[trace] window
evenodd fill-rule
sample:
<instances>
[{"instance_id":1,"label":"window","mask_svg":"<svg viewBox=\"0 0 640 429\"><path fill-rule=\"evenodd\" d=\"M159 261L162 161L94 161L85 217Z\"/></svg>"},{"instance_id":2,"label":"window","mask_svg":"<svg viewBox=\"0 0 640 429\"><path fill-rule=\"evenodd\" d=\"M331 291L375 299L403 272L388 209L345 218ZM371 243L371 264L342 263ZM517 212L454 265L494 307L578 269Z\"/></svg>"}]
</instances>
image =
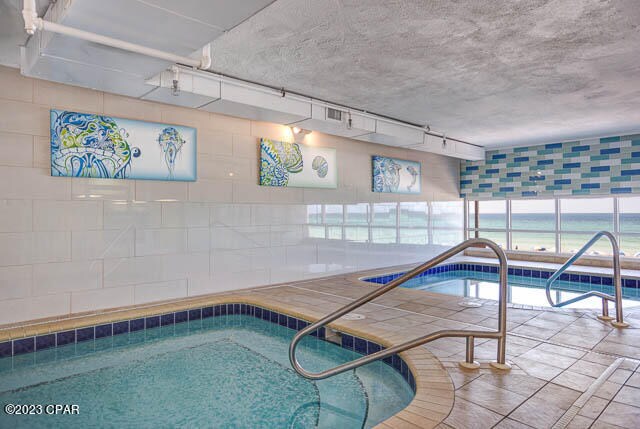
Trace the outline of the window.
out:
<instances>
[{"instance_id":1,"label":"window","mask_svg":"<svg viewBox=\"0 0 640 429\"><path fill-rule=\"evenodd\" d=\"M399 242L402 244L420 244L424 245L429 243L429 236L428 232L429 222L429 204L426 202L404 202L399 204Z\"/></svg>"},{"instance_id":2,"label":"window","mask_svg":"<svg viewBox=\"0 0 640 429\"><path fill-rule=\"evenodd\" d=\"M400 204L400 226L409 227L428 227L429 219L429 213L428 204L425 202L404 202Z\"/></svg>"},{"instance_id":3,"label":"window","mask_svg":"<svg viewBox=\"0 0 640 429\"><path fill-rule=\"evenodd\" d=\"M364 227L360 226L345 226L344 231L345 229L345 240L349 241L362 242L369 242L369 227L365 226Z\"/></svg>"},{"instance_id":4,"label":"window","mask_svg":"<svg viewBox=\"0 0 640 429\"><path fill-rule=\"evenodd\" d=\"M373 203L373 215L372 222L374 225L395 226L397 222L396 216L397 210L397 203Z\"/></svg>"},{"instance_id":5,"label":"window","mask_svg":"<svg viewBox=\"0 0 640 429\"><path fill-rule=\"evenodd\" d=\"M597 232L603 230L614 231L614 198L573 198L560 200L560 208L561 252L566 253L575 253ZM592 255L610 255L612 250L609 242L604 238L593 245L587 254ZM587 233L579 233L583 230Z\"/></svg>"},{"instance_id":6,"label":"window","mask_svg":"<svg viewBox=\"0 0 640 429\"><path fill-rule=\"evenodd\" d=\"M338 204L312 204L307 206L307 236L312 239L341 240L353 242L385 244L422 245L434 244L452 246L464 240L464 202L460 201L428 202L375 203Z\"/></svg>"},{"instance_id":7,"label":"window","mask_svg":"<svg viewBox=\"0 0 640 429\"><path fill-rule=\"evenodd\" d=\"M351 225L368 225L369 221L369 204L363 203L359 204L346 205L346 214L345 223Z\"/></svg>"},{"instance_id":8,"label":"window","mask_svg":"<svg viewBox=\"0 0 640 429\"><path fill-rule=\"evenodd\" d=\"M556 214L555 205L555 200L551 199L545 200L515 200L511 201L511 223L512 229L521 230L540 230L555 231L555 218Z\"/></svg>"},{"instance_id":9,"label":"window","mask_svg":"<svg viewBox=\"0 0 640 429\"><path fill-rule=\"evenodd\" d=\"M545 200L515 200L511 201L511 247L513 250L532 251L539 251L556 252L556 236L555 232L556 226L556 201L552 199ZM551 233L536 232L538 231L554 231Z\"/></svg>"},{"instance_id":10,"label":"window","mask_svg":"<svg viewBox=\"0 0 640 429\"><path fill-rule=\"evenodd\" d=\"M437 245L441 245L452 246L458 244L464 240L463 232L462 229L457 230L443 229L434 229L432 233L433 237L432 242Z\"/></svg>"},{"instance_id":11,"label":"window","mask_svg":"<svg viewBox=\"0 0 640 429\"><path fill-rule=\"evenodd\" d=\"M375 243L389 244L390 243L396 243L396 228L388 228L372 227L372 242Z\"/></svg>"},{"instance_id":12,"label":"window","mask_svg":"<svg viewBox=\"0 0 640 429\"><path fill-rule=\"evenodd\" d=\"M458 244L464 240L464 234L460 226L464 224L464 201L444 201L442 202L433 202L431 205L432 231L432 243L434 244L450 246Z\"/></svg>"},{"instance_id":13,"label":"window","mask_svg":"<svg viewBox=\"0 0 640 429\"><path fill-rule=\"evenodd\" d=\"M614 221L613 198L574 198L570 199L560 199L561 214L560 219L560 227L562 231L585 231L594 233L602 230L613 231L614 227Z\"/></svg>"},{"instance_id":14,"label":"window","mask_svg":"<svg viewBox=\"0 0 640 429\"><path fill-rule=\"evenodd\" d=\"M321 224L322 222L322 206L320 205L307 205L307 223L310 224Z\"/></svg>"},{"instance_id":15,"label":"window","mask_svg":"<svg viewBox=\"0 0 640 429\"><path fill-rule=\"evenodd\" d=\"M506 201L479 201L479 222L478 229L506 229Z\"/></svg>"},{"instance_id":16,"label":"window","mask_svg":"<svg viewBox=\"0 0 640 429\"><path fill-rule=\"evenodd\" d=\"M342 225L344 220L343 217L343 205L324 205L324 223L332 225Z\"/></svg>"},{"instance_id":17,"label":"window","mask_svg":"<svg viewBox=\"0 0 640 429\"><path fill-rule=\"evenodd\" d=\"M434 228L457 229L463 224L464 210L463 201L446 201L444 202L432 202L432 212L433 226Z\"/></svg>"},{"instance_id":18,"label":"window","mask_svg":"<svg viewBox=\"0 0 640 429\"><path fill-rule=\"evenodd\" d=\"M619 214L620 218L620 233L640 233L640 197L630 197L628 198L620 198Z\"/></svg>"},{"instance_id":19,"label":"window","mask_svg":"<svg viewBox=\"0 0 640 429\"><path fill-rule=\"evenodd\" d=\"M630 256L640 258L640 197L619 198L619 218L620 240L620 248L622 253L626 256Z\"/></svg>"},{"instance_id":20,"label":"window","mask_svg":"<svg viewBox=\"0 0 640 429\"><path fill-rule=\"evenodd\" d=\"M507 241L506 237L507 237L506 231L487 231L480 230L477 235L481 238L485 238L493 241L501 247L507 249Z\"/></svg>"},{"instance_id":21,"label":"window","mask_svg":"<svg viewBox=\"0 0 640 429\"><path fill-rule=\"evenodd\" d=\"M528 232L512 231L512 236L511 241L513 250L547 252L556 252L556 233Z\"/></svg>"},{"instance_id":22,"label":"window","mask_svg":"<svg viewBox=\"0 0 640 429\"><path fill-rule=\"evenodd\" d=\"M569 198L529 200L468 201L466 206L468 218L467 232L470 237L477 236L486 238L496 242L505 249L524 251L541 251L563 253L575 253L597 232L603 230L612 232L618 240L622 256L640 258L640 197L594 197L592 198ZM609 242L605 237L594 244L587 254L593 255L610 255L612 250Z\"/></svg>"},{"instance_id":23,"label":"window","mask_svg":"<svg viewBox=\"0 0 640 429\"><path fill-rule=\"evenodd\" d=\"M470 229L476 229L478 226L476 222L476 204L480 203L479 202L475 201L468 201L467 203L468 217L468 221L466 227Z\"/></svg>"}]
</instances>

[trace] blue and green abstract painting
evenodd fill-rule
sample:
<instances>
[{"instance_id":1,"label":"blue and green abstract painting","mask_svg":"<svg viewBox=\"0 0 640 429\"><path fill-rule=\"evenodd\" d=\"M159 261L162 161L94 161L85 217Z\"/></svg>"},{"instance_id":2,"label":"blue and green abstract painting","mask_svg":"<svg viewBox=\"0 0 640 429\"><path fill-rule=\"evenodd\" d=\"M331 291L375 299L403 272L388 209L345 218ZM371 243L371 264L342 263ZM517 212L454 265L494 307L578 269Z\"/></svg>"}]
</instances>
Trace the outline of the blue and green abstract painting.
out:
<instances>
[{"instance_id":1,"label":"blue and green abstract painting","mask_svg":"<svg viewBox=\"0 0 640 429\"><path fill-rule=\"evenodd\" d=\"M189 127L172 125L117 118L109 116L58 110L51 110L51 176L90 178L166 180L173 181L196 181L196 129Z\"/></svg>"},{"instance_id":2,"label":"blue and green abstract painting","mask_svg":"<svg viewBox=\"0 0 640 429\"><path fill-rule=\"evenodd\" d=\"M372 180L372 192L389 193L416 194L421 194L421 164L417 162L381 156L372 156Z\"/></svg>"},{"instance_id":3,"label":"blue and green abstract painting","mask_svg":"<svg viewBox=\"0 0 640 429\"><path fill-rule=\"evenodd\" d=\"M332 148L309 146L293 142L284 142L263 138L260 142L260 186L322 188L337 188L336 151Z\"/></svg>"}]
</instances>

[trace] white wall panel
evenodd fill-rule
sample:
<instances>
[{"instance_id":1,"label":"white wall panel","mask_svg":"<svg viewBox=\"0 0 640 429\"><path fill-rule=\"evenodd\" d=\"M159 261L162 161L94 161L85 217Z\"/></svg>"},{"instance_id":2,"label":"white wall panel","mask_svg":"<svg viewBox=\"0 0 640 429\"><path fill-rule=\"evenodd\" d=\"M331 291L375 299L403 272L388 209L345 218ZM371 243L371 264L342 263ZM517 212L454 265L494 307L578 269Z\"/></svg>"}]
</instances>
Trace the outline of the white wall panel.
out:
<instances>
[{"instance_id":1,"label":"white wall panel","mask_svg":"<svg viewBox=\"0 0 640 429\"><path fill-rule=\"evenodd\" d=\"M307 215L321 204L370 204L401 201L457 200L459 161L430 153L411 151L313 132L305 138L304 143L337 148L339 187L333 190L258 187L259 137L287 140L290 131L283 126L85 90L23 78L16 71L0 68L0 145L5 145L16 157L0 161L0 323L102 309L311 278L394 264L423 261L442 247L354 243L341 239L310 236ZM198 129L198 181L190 183L59 178L49 176L49 110L57 104L83 111L192 126ZM415 159L422 161L423 194L415 196L384 195L371 193L371 155L376 154ZM9 84L25 89L23 96L5 87Z\"/></svg>"}]
</instances>

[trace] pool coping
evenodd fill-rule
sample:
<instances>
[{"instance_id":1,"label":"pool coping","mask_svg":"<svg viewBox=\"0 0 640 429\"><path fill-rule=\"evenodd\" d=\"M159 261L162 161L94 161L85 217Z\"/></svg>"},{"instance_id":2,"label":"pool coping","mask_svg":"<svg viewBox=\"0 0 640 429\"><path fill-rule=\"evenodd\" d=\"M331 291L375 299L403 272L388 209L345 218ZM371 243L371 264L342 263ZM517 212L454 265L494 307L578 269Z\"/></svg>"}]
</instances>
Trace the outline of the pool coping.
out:
<instances>
[{"instance_id":1,"label":"pool coping","mask_svg":"<svg viewBox=\"0 0 640 429\"><path fill-rule=\"evenodd\" d=\"M111 325L112 336L115 323L157 317L158 326L162 324L161 317L173 313L172 320L175 324L175 313L185 313L188 321L190 310L233 304L254 306L307 322L317 321L318 317L254 296L249 296L236 292L232 294L212 295L195 298L188 298L164 303L71 318L9 328L0 331L0 342L12 341L12 354L15 341L31 340L36 351L36 337L43 337L71 331L93 328L94 337L96 327ZM403 376L401 366L399 372L392 361L390 367L396 369L414 391L414 397L407 407L377 425L381 428L414 426L425 427L435 427L445 419L453 407L454 399L454 388L453 383L442 363L430 352L424 348L420 347L399 353L399 358L405 363L408 373L412 375L413 386L409 376ZM391 340L354 328L342 325L339 320L328 325L329 328L339 331L342 335L342 344L335 344L344 347L345 339L348 345L349 337L353 338L353 350L358 352L355 348L356 338L364 340L367 344L372 343L387 348L394 344Z\"/></svg>"},{"instance_id":2,"label":"pool coping","mask_svg":"<svg viewBox=\"0 0 640 429\"><path fill-rule=\"evenodd\" d=\"M451 263L439 264L416 277L423 277L455 271L466 271L479 272L487 274L497 274L499 270L499 264L489 262L483 263L463 261L449 262ZM558 278L559 281L567 281L585 283L596 285L612 286L612 275L589 273L591 272L567 271ZM534 269L530 267L508 266L508 275L511 275L544 280L550 278L554 271L548 268ZM367 275L358 277L358 280L370 283L380 284L384 284L399 277L408 271L404 269L385 272L381 274ZM626 275L621 277L622 286L632 289L640 289L640 278ZM376 279L381 281L370 281Z\"/></svg>"}]
</instances>

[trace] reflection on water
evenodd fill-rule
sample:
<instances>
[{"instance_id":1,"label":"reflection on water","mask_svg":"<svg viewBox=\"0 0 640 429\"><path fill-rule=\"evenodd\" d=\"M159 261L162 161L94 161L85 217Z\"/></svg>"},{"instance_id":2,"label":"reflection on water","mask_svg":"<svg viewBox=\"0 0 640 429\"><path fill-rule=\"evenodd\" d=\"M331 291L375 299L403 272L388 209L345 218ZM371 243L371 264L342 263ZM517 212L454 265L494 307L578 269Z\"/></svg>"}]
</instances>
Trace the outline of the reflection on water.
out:
<instances>
[{"instance_id":1,"label":"reflection on water","mask_svg":"<svg viewBox=\"0 0 640 429\"><path fill-rule=\"evenodd\" d=\"M499 286L496 275L483 273L481 278L474 272L459 271L454 273L455 277L444 278L447 275L439 275L415 278L405 283L404 287L465 297L498 300L499 292ZM507 299L509 303L545 307L549 307L545 292L545 280L533 278L514 276L509 276ZM611 286L562 281L557 281L554 285L553 293L555 302L565 301L590 290L596 290L607 293L614 294ZM640 306L640 299L637 289L623 287L623 307L629 307ZM603 301L595 296L569 305L565 308L589 308L600 309Z\"/></svg>"}]
</instances>

